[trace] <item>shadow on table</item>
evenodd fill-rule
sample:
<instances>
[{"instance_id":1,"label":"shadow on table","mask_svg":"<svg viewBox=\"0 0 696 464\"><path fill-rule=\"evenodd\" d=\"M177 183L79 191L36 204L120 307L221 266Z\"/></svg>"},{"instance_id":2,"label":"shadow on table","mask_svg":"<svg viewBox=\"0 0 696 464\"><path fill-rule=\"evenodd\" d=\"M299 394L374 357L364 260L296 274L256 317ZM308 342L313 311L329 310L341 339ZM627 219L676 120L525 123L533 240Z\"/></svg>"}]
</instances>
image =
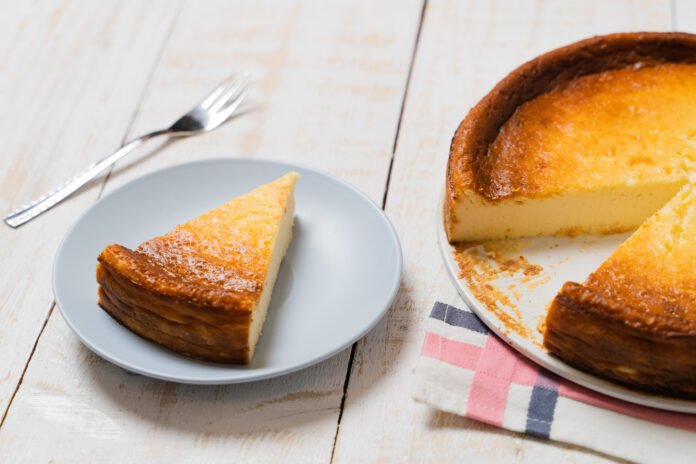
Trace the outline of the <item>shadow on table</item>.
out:
<instances>
[{"instance_id":1,"label":"shadow on table","mask_svg":"<svg viewBox=\"0 0 696 464\"><path fill-rule=\"evenodd\" d=\"M157 428L168 428L207 436L243 434L295 428L316 421L335 421L341 404L343 382L350 350L346 350L330 359L302 371L273 379L243 384L211 386L178 384L153 379L130 373L101 360L88 363L91 367L94 385L105 398L113 403L116 409L150 422Z\"/></svg>"},{"instance_id":2,"label":"shadow on table","mask_svg":"<svg viewBox=\"0 0 696 464\"><path fill-rule=\"evenodd\" d=\"M91 362L85 363L99 393L114 405L115 409L153 423L154 427L172 429L210 437L289 430L321 422L336 426L343 398L348 364L352 349L348 348L330 359L298 372L268 380L232 385L209 386L176 384L133 374L102 360L90 352ZM401 345L409 336L412 325L403 320L403 310L410 311L414 308L396 309L398 305L409 304L408 289L410 284L405 280L401 287L395 303L381 322L359 342L362 346L355 352L351 372L351 381L356 383L351 390L350 403L358 401L387 376L394 367L407 361L397 361L403 354ZM404 385L402 394L410 395L408 385Z\"/></svg>"}]
</instances>

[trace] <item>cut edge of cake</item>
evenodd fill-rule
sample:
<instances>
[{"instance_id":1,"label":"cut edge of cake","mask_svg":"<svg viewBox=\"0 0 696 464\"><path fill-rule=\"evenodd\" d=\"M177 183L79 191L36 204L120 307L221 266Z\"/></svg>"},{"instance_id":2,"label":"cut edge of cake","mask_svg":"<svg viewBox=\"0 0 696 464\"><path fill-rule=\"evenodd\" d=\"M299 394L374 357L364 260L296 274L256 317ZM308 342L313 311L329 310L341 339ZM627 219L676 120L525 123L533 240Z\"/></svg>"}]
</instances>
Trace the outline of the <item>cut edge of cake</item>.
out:
<instances>
[{"instance_id":1,"label":"cut edge of cake","mask_svg":"<svg viewBox=\"0 0 696 464\"><path fill-rule=\"evenodd\" d=\"M474 191L462 192L456 202L451 202L445 214L447 231L450 243L543 236L573 236L581 234L606 234L624 232L636 229L644 221L673 197L687 181L685 177L673 180L640 185L627 185L593 191L572 191L541 198L518 197L490 202ZM461 218L476 218L476 220L465 220ZM596 205L603 205L600 210Z\"/></svg>"},{"instance_id":2,"label":"cut edge of cake","mask_svg":"<svg viewBox=\"0 0 696 464\"><path fill-rule=\"evenodd\" d=\"M272 297L281 264L286 254L293 235L292 233L294 222L295 208L294 195L291 195L286 206L286 211L280 224L279 231L267 272L263 290L256 308L252 314L252 318L249 337L249 362L255 351L259 339L262 334L264 324Z\"/></svg>"},{"instance_id":3,"label":"cut edge of cake","mask_svg":"<svg viewBox=\"0 0 696 464\"><path fill-rule=\"evenodd\" d=\"M537 218L561 210L584 206L583 198L595 195L601 202L601 194L589 192L555 192L551 196L529 197L514 191L494 180L491 174L492 164L488 156L489 146L494 142L501 128L520 106L542 94L558 88L579 77L610 70L650 66L665 63L696 63L696 34L665 32L612 33L590 38L545 53L525 63L510 73L473 107L459 125L452 139L447 167L444 206L444 225L449 243L544 235L569 235L580 233L604 233L631 230L668 200L687 180L687 174L670 182L658 182L654 185L646 185L646 196L653 198L642 206L636 207L623 197L636 190L627 185L625 191L619 190L608 199L617 207L607 211L607 218L612 213L628 214L626 221L611 219L602 222L589 218L589 228L583 221L587 217L550 221L548 217L542 219L540 228L516 226L513 222L491 232L483 221L470 220L480 214L499 218L509 214L515 217L527 215Z\"/></svg>"},{"instance_id":4,"label":"cut edge of cake","mask_svg":"<svg viewBox=\"0 0 696 464\"><path fill-rule=\"evenodd\" d=\"M689 318L689 314L696 314L696 247L696 187L688 184L662 208L647 220L592 273L584 283L566 282L552 302L546 317L543 345L553 354L569 364L608 379L644 390L679 396L696 397L696 360L690 355L696 351L696 316ZM664 262L656 263L652 255L659 252Z\"/></svg>"}]
</instances>

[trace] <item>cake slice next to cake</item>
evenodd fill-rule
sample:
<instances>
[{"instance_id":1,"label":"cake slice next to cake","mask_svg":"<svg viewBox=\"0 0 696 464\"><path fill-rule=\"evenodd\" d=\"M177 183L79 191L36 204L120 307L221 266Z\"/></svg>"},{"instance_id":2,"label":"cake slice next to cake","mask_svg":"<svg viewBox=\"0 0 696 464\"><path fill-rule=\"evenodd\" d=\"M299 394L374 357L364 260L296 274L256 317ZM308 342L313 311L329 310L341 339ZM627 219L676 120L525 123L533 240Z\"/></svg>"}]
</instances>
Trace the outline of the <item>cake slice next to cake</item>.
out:
<instances>
[{"instance_id":1,"label":"cake slice next to cake","mask_svg":"<svg viewBox=\"0 0 696 464\"><path fill-rule=\"evenodd\" d=\"M625 242L582 284L567 282L553 301L546 319L545 344L550 351L568 363L610 379L648 390L687 396L696 396L696 251L696 186L685 186L670 202L650 218Z\"/></svg>"},{"instance_id":2,"label":"cake slice next to cake","mask_svg":"<svg viewBox=\"0 0 696 464\"><path fill-rule=\"evenodd\" d=\"M280 264L291 240L294 215L294 187L299 175L293 171L258 188L140 245L135 251L116 244L107 246L98 257L97 278L99 285L99 305L118 321L134 332L182 354L206 360L230 363L249 363L252 357L261 332Z\"/></svg>"}]
</instances>

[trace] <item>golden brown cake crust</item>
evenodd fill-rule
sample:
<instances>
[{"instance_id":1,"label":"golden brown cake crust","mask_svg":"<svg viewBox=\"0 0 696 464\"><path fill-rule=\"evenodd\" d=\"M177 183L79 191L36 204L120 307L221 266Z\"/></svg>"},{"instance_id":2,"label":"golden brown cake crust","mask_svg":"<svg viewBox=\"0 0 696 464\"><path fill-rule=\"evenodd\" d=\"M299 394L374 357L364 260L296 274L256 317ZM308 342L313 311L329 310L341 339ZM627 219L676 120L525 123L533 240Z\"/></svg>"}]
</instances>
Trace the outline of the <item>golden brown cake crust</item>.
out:
<instances>
[{"instance_id":1,"label":"golden brown cake crust","mask_svg":"<svg viewBox=\"0 0 696 464\"><path fill-rule=\"evenodd\" d=\"M252 311L263 289L263 275L254 278L248 274L244 278L237 276L233 279L239 284L232 288L218 285L202 276L201 269L211 274L226 275L230 271L223 268L218 269L210 262L199 259L190 251L184 251L174 245L165 251L172 256L176 253L185 258L177 268L168 268L141 251L142 246L134 251L120 245L114 244L106 247L98 257L98 262L107 267L111 273L121 275L140 287L153 293L168 297L174 301L196 306L204 311L213 313L228 312L248 313ZM148 245L154 242L155 246L164 248L166 243L161 237L144 244Z\"/></svg>"},{"instance_id":2,"label":"golden brown cake crust","mask_svg":"<svg viewBox=\"0 0 696 464\"><path fill-rule=\"evenodd\" d=\"M551 305L546 319L544 341L546 347L566 362L580 369L592 372L599 376L643 390L662 393L674 396L696 397L696 359L693 355L696 349L696 325L667 311L660 313L651 313L651 318L629 306L621 298L615 299L606 293L584 284L568 282L563 287Z\"/></svg>"},{"instance_id":3,"label":"golden brown cake crust","mask_svg":"<svg viewBox=\"0 0 696 464\"><path fill-rule=\"evenodd\" d=\"M669 271L664 271L664 275L658 275L661 269L656 265L653 273L640 270L640 259L626 262L613 259L603 265L589 277L583 286L590 292L594 292L598 295L605 295L604 307L611 310L609 314L631 328L647 335L652 334L656 336L680 336L696 338L696 282L691 275L678 276L670 275Z\"/></svg>"},{"instance_id":4,"label":"golden brown cake crust","mask_svg":"<svg viewBox=\"0 0 696 464\"><path fill-rule=\"evenodd\" d=\"M151 262L147 256L119 245L110 245L98 257L97 280L100 286L99 305L123 325L142 336L173 349L185 355L218 362L244 363L249 361L249 347L247 342L252 313L246 305L247 298L239 299L239 295L210 286L197 286L183 279L178 279Z\"/></svg>"},{"instance_id":5,"label":"golden brown cake crust","mask_svg":"<svg viewBox=\"0 0 696 464\"><path fill-rule=\"evenodd\" d=\"M604 71L622 69L637 66L651 66L667 63L696 64L696 35L681 33L642 32L614 34L590 38L549 52L522 65L497 84L468 114L459 126L452 140L447 170L445 209L445 220L448 225L455 221L454 206L465 191L474 191L487 200L494 201L510 198L514 193L503 181L507 176L491 176L493 163L489 156L489 147L498 135L500 129L520 105L542 94L563 86L579 77ZM501 165L496 165L495 169L499 170ZM514 170L514 163L509 167Z\"/></svg>"},{"instance_id":6,"label":"golden brown cake crust","mask_svg":"<svg viewBox=\"0 0 696 464\"><path fill-rule=\"evenodd\" d=\"M251 315L247 313L220 311L215 308L204 308L186 301L180 301L139 286L129 279L117 273L107 264L100 263L97 268L97 279L100 285L99 292L99 305L109 314L126 327L144 337L175 350L181 354L211 361L230 363L245 363L249 361L250 352L247 341Z\"/></svg>"}]
</instances>

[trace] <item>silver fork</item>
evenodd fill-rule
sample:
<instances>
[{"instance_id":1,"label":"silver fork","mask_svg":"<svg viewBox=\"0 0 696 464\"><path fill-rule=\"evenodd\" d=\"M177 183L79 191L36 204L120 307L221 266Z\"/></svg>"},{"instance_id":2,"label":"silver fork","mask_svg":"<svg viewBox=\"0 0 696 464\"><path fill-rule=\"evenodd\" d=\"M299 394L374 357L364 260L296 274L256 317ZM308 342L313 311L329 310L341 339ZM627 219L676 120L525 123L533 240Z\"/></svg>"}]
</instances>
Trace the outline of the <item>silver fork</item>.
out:
<instances>
[{"instance_id":1,"label":"silver fork","mask_svg":"<svg viewBox=\"0 0 696 464\"><path fill-rule=\"evenodd\" d=\"M4 219L5 223L14 228L18 227L40 215L58 204L91 180L148 140L159 136L166 135L176 137L185 137L210 131L218 127L233 115L248 93L251 80L246 75L234 74L226 79L197 105L166 129L158 130L148 133L127 142L120 148L112 154L93 163L77 175L62 185L46 194L8 214Z\"/></svg>"}]
</instances>

